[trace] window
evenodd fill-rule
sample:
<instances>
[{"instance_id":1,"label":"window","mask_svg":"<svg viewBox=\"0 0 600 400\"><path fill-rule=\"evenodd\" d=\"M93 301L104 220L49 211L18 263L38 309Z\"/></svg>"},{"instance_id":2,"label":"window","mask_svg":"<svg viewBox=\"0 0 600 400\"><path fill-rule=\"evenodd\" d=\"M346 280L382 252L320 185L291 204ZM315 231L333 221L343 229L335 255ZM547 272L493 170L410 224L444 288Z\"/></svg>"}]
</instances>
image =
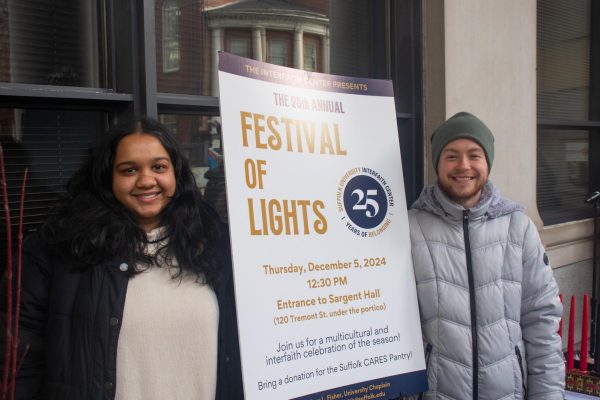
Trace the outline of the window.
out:
<instances>
[{"instance_id":1,"label":"window","mask_svg":"<svg viewBox=\"0 0 600 400\"><path fill-rule=\"evenodd\" d=\"M77 2L37 0L23 2L17 1L2 2L0 9L0 80L4 82L47 85L100 87L100 69L99 61L98 18L96 14L96 1Z\"/></svg>"},{"instance_id":2,"label":"window","mask_svg":"<svg viewBox=\"0 0 600 400\"><path fill-rule=\"evenodd\" d=\"M163 72L170 72L179 70L181 53L180 52L180 41L179 20L181 15L181 11L178 0L169 0L164 2L163 9Z\"/></svg>"},{"instance_id":3,"label":"window","mask_svg":"<svg viewBox=\"0 0 600 400\"><path fill-rule=\"evenodd\" d=\"M564 0L539 0L538 6L538 75L537 112L538 121L537 178L537 195L539 212L546 225L559 223L584 218L590 215L592 209L583 202L594 188L591 182L600 169L592 167L591 138L598 135L599 119L591 112L593 104L598 103L600 93L591 90L592 68L590 55L593 49L592 32L592 0L582 0L575 2Z\"/></svg>"},{"instance_id":4,"label":"window","mask_svg":"<svg viewBox=\"0 0 600 400\"><path fill-rule=\"evenodd\" d=\"M304 70L309 71L317 71L317 63L316 48L314 43L304 43Z\"/></svg>"},{"instance_id":5,"label":"window","mask_svg":"<svg viewBox=\"0 0 600 400\"><path fill-rule=\"evenodd\" d=\"M166 114L163 114L159 115L159 120L171 134L176 135L178 131L177 124L177 116L175 115Z\"/></svg>"},{"instance_id":6,"label":"window","mask_svg":"<svg viewBox=\"0 0 600 400\"><path fill-rule=\"evenodd\" d=\"M226 46L225 50L231 53L239 56L248 58L252 58L251 32L250 29L243 30L239 29L227 29L226 34Z\"/></svg>"},{"instance_id":7,"label":"window","mask_svg":"<svg viewBox=\"0 0 600 400\"><path fill-rule=\"evenodd\" d=\"M28 169L23 217L25 234L35 230L46 217L57 200L64 193L65 185L73 173L81 164L95 138L108 127L109 109L119 110L130 99L131 95L114 93L103 56L107 45L101 9L97 1L73 2L54 0L32 0L27 2L9 1L0 7L0 127L0 143L3 147L9 207L11 211L10 225L15 247L17 242L19 202L24 169ZM0 258L6 259L6 218L3 212L0 216ZM4 263L0 263L0 273L4 268Z\"/></svg>"},{"instance_id":8,"label":"window","mask_svg":"<svg viewBox=\"0 0 600 400\"><path fill-rule=\"evenodd\" d=\"M214 147L221 148L220 135L220 131L215 130L210 117L198 116L182 114L160 114L159 119L165 126L176 138L196 175L196 179L198 184L202 189L205 185L205 179L201 176L208 170L209 164L209 148Z\"/></svg>"},{"instance_id":9,"label":"window","mask_svg":"<svg viewBox=\"0 0 600 400\"><path fill-rule=\"evenodd\" d=\"M243 57L248 58L250 57L250 43L248 39L240 38L233 38L229 40L229 51L233 54Z\"/></svg>"},{"instance_id":10,"label":"window","mask_svg":"<svg viewBox=\"0 0 600 400\"><path fill-rule=\"evenodd\" d=\"M13 239L16 244L20 198L24 170L28 168L28 176L26 181L24 219L23 230L25 234L34 230L44 219L58 199L65 193L65 186L69 179L82 163L94 141L106 128L106 114L98 111L74 111L39 109L0 108L2 130L0 140L4 153L5 170ZM2 239L6 237L5 213L0 214L0 230ZM0 240L0 254L4 255L6 251L6 240Z\"/></svg>"},{"instance_id":11,"label":"window","mask_svg":"<svg viewBox=\"0 0 600 400\"><path fill-rule=\"evenodd\" d=\"M420 127L419 72L420 2L413 0L398 2L375 0L364 2L343 0L278 2L278 7L269 7L270 2L246 1L145 0L138 2L94 0L79 2L60 0L10 0L0 7L0 140L4 148L9 176L10 205L15 211L23 167L27 166L30 172L25 209L26 230L33 231L46 217L55 199L63 193L65 184L82 162L90 146L114 123L133 116L146 115L161 119L174 133L184 149L206 198L226 217L225 195L215 55L220 50L285 65L343 75L390 79L406 90L397 93L397 112L408 198L412 201L419 192L421 163ZM0 246L5 244L5 231L0 231ZM16 216L13 212L11 223L16 234ZM302 40L293 40L301 30ZM304 58L294 59L294 54L304 54Z\"/></svg>"},{"instance_id":12,"label":"window","mask_svg":"<svg viewBox=\"0 0 600 400\"><path fill-rule=\"evenodd\" d=\"M290 41L280 37L277 37L268 39L268 53L267 62L278 65L285 66L291 66L290 62L290 58L288 54L288 49Z\"/></svg>"},{"instance_id":13,"label":"window","mask_svg":"<svg viewBox=\"0 0 600 400\"><path fill-rule=\"evenodd\" d=\"M154 17L155 21L146 25L150 27L155 26L154 30L148 29L140 39L139 46L150 46L144 51L156 53L156 59L143 64L148 74L157 75L152 77L157 90L162 93L182 94L195 96L211 94L211 87L207 79L211 69L211 64L205 62L210 56L211 38L206 29L202 15L204 2L188 0L144 0L143 4L146 9L148 4L154 3L154 14L146 17ZM155 40L148 39L153 35Z\"/></svg>"},{"instance_id":14,"label":"window","mask_svg":"<svg viewBox=\"0 0 600 400\"><path fill-rule=\"evenodd\" d=\"M314 36L305 35L304 40L303 57L304 55L303 65L303 69L307 71L319 71L321 70L318 64L318 55L319 43L318 38L312 37Z\"/></svg>"}]
</instances>

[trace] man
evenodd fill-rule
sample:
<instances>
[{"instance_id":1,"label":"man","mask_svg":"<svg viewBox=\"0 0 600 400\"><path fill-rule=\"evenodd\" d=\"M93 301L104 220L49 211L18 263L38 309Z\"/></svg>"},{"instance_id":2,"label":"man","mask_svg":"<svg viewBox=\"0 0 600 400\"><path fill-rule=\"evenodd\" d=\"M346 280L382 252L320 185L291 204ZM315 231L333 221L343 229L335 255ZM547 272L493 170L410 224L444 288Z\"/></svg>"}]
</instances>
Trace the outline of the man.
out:
<instances>
[{"instance_id":1,"label":"man","mask_svg":"<svg viewBox=\"0 0 600 400\"><path fill-rule=\"evenodd\" d=\"M488 179L494 156L494 137L486 125L472 114L461 112L449 119L436 130L431 140L432 158L438 177L436 185L425 188L409 212L412 248L428 374L429 391L424 394L424 399L563 399L565 372L557 329L562 310L556 283L535 226L523 211L523 207L501 196Z\"/></svg>"}]
</instances>

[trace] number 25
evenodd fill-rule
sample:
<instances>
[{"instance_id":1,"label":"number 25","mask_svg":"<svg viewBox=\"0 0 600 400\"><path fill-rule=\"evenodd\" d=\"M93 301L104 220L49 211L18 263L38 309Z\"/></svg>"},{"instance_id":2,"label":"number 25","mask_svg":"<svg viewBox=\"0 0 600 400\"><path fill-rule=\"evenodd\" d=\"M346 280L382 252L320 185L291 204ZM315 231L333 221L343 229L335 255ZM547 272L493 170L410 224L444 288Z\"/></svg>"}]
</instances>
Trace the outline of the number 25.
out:
<instances>
[{"instance_id":1,"label":"number 25","mask_svg":"<svg viewBox=\"0 0 600 400\"><path fill-rule=\"evenodd\" d=\"M352 193L352 195L357 195L358 199L354 206L353 205L353 210L366 210L366 214L368 217L372 217L376 216L379 211L379 206L377 202L369 196L377 196L377 190L373 189L367 190L366 197L361 189L355 189ZM366 207L371 206L373 209L373 213Z\"/></svg>"}]
</instances>

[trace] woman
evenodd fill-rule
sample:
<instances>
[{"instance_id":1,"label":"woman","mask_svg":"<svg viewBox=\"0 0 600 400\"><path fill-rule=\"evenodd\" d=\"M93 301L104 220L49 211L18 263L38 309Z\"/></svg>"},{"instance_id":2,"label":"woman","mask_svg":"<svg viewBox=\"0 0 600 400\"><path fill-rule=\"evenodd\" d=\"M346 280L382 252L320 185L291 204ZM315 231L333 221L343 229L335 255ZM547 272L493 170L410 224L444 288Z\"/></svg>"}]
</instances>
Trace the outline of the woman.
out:
<instances>
[{"instance_id":1,"label":"woman","mask_svg":"<svg viewBox=\"0 0 600 400\"><path fill-rule=\"evenodd\" d=\"M90 400L95 399L242 399L233 296L229 271L227 240L220 240L218 218L202 199L189 166L171 135L157 121L143 118L115 127L99 144L68 185L68 198L41 228L39 234L26 241L23 254L23 284L20 326L20 348L29 347L19 372L17 397L24 399Z\"/></svg>"}]
</instances>

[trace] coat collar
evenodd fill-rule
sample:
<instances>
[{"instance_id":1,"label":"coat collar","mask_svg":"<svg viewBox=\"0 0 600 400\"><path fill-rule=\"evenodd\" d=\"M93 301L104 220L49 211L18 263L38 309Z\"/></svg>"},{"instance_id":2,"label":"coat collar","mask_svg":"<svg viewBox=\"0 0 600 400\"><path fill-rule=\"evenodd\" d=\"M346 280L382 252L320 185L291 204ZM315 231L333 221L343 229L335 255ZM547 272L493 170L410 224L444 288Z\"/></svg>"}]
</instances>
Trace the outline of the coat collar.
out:
<instances>
[{"instance_id":1,"label":"coat collar","mask_svg":"<svg viewBox=\"0 0 600 400\"><path fill-rule=\"evenodd\" d=\"M484 186L480 200L473 208L469 209L469 220L474 220L482 218L495 218L518 211L524 211L524 207L521 205L501 196L498 190L493 186L492 182L488 180ZM462 220L464 214L465 208L451 200L441 188L437 182L435 185L425 187L420 196L411 208L424 210L433 213L442 217L457 221Z\"/></svg>"}]
</instances>

